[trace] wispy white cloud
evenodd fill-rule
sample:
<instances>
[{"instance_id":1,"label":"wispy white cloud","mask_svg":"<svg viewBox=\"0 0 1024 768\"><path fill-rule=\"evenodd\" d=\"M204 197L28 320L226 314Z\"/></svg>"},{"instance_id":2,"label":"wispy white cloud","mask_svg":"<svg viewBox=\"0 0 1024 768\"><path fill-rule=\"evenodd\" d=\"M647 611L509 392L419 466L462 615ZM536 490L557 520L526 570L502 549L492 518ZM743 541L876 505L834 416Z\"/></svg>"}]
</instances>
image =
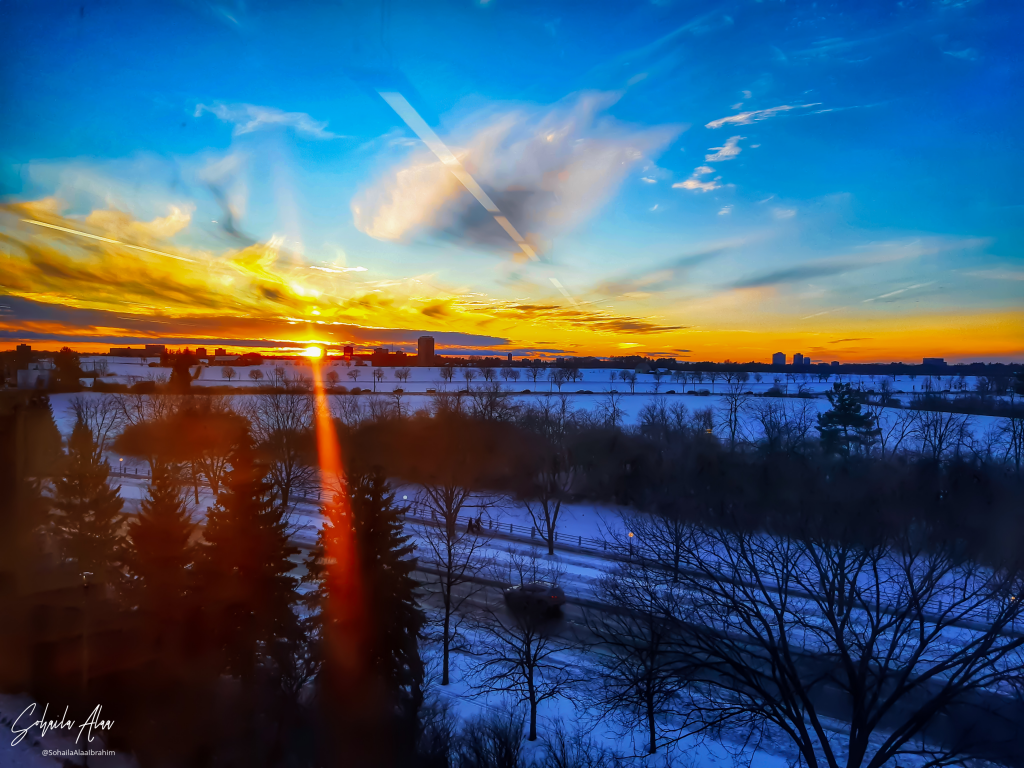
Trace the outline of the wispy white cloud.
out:
<instances>
[{"instance_id":1,"label":"wispy white cloud","mask_svg":"<svg viewBox=\"0 0 1024 768\"><path fill-rule=\"evenodd\" d=\"M742 150L738 145L739 141L745 138L741 136L732 136L727 140L723 146L710 148L717 151L713 154L705 155L705 162L718 162L731 160L740 154Z\"/></svg>"},{"instance_id":2,"label":"wispy white cloud","mask_svg":"<svg viewBox=\"0 0 1024 768\"><path fill-rule=\"evenodd\" d=\"M956 51L944 51L943 53L946 55L963 60L970 61L974 61L978 59L978 54L976 50L972 48L967 48Z\"/></svg>"},{"instance_id":3,"label":"wispy white cloud","mask_svg":"<svg viewBox=\"0 0 1024 768\"><path fill-rule=\"evenodd\" d=\"M276 108L246 104L234 104L230 105L218 103L212 106L198 104L194 113L197 118L206 112L210 112L223 121L235 124L233 135L238 136L270 127L290 127L298 133L311 138L322 139L342 138L342 136L326 130L327 121L317 121L307 114L299 112L285 112Z\"/></svg>"},{"instance_id":4,"label":"wispy white cloud","mask_svg":"<svg viewBox=\"0 0 1024 768\"><path fill-rule=\"evenodd\" d=\"M774 208L773 213L774 218L781 220L792 218L796 215L796 209Z\"/></svg>"},{"instance_id":5,"label":"wispy white cloud","mask_svg":"<svg viewBox=\"0 0 1024 768\"><path fill-rule=\"evenodd\" d=\"M586 93L552 106L491 107L465 116L445 140L456 163L471 169L473 178L536 251L541 250L552 236L569 230L594 214L614 194L629 173L644 169L646 179L656 178L649 162L677 136L682 127L670 125L642 128L624 124L602 114L620 97L613 93ZM430 150L415 151L401 163L356 194L351 203L356 228L380 240L403 240L423 233L442 235L469 243L505 247L508 237L480 207L472 204L450 168Z\"/></svg>"},{"instance_id":6,"label":"wispy white cloud","mask_svg":"<svg viewBox=\"0 0 1024 768\"><path fill-rule=\"evenodd\" d=\"M718 216L730 215L733 209L733 205L726 205L721 208L718 212Z\"/></svg>"},{"instance_id":7,"label":"wispy white cloud","mask_svg":"<svg viewBox=\"0 0 1024 768\"><path fill-rule=\"evenodd\" d=\"M684 181L672 185L672 188L679 188L705 192L720 188L722 185L718 183L721 177L717 177L709 181L702 181L700 177L713 173L714 169L708 166L700 166L695 168L690 178Z\"/></svg>"},{"instance_id":8,"label":"wispy white cloud","mask_svg":"<svg viewBox=\"0 0 1024 768\"><path fill-rule=\"evenodd\" d=\"M745 125L771 118L783 112L792 110L818 106L819 102L800 105L781 105L776 107L739 113L711 121L705 127L715 129L728 125Z\"/></svg>"}]
</instances>

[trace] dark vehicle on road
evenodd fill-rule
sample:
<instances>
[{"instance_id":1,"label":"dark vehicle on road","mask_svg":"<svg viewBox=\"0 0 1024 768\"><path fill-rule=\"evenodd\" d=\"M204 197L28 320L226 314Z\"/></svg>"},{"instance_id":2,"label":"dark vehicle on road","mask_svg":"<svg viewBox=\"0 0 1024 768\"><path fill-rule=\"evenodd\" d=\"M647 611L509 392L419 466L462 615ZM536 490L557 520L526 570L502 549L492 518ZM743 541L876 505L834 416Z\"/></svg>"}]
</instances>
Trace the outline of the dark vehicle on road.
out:
<instances>
[{"instance_id":1,"label":"dark vehicle on road","mask_svg":"<svg viewBox=\"0 0 1024 768\"><path fill-rule=\"evenodd\" d=\"M551 613L556 612L566 601L564 590L559 586L545 582L535 582L506 588L503 592L506 602L510 608L521 610L540 610Z\"/></svg>"}]
</instances>

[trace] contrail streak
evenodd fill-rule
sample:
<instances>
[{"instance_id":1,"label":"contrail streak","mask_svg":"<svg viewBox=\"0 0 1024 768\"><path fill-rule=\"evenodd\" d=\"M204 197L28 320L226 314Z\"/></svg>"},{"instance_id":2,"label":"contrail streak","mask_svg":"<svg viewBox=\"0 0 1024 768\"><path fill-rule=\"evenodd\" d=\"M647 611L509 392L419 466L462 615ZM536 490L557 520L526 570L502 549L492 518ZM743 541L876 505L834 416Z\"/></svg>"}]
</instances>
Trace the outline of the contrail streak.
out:
<instances>
[{"instance_id":1,"label":"contrail streak","mask_svg":"<svg viewBox=\"0 0 1024 768\"><path fill-rule=\"evenodd\" d=\"M539 261L537 254L518 232L486 193L468 172L457 158L400 93L394 92L379 92L382 97L438 158L494 218L531 260Z\"/></svg>"},{"instance_id":2,"label":"contrail streak","mask_svg":"<svg viewBox=\"0 0 1024 768\"><path fill-rule=\"evenodd\" d=\"M168 257L174 259L191 263L197 263L195 260L127 243L81 231L68 228L35 220L27 219L22 219L23 222L29 223L105 242L120 245L124 247Z\"/></svg>"}]
</instances>

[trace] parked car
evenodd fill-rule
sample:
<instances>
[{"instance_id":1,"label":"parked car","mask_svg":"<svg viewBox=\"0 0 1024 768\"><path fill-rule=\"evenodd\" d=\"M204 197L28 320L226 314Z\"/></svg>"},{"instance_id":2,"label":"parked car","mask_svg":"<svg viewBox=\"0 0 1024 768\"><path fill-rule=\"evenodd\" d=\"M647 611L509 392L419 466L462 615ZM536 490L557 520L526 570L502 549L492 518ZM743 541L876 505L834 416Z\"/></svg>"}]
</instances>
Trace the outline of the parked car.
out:
<instances>
[{"instance_id":1,"label":"parked car","mask_svg":"<svg viewBox=\"0 0 1024 768\"><path fill-rule=\"evenodd\" d=\"M503 590L504 597L510 608L522 610L541 610L552 613L566 603L566 597L563 589L557 585L546 582L534 582L518 586L511 586Z\"/></svg>"}]
</instances>

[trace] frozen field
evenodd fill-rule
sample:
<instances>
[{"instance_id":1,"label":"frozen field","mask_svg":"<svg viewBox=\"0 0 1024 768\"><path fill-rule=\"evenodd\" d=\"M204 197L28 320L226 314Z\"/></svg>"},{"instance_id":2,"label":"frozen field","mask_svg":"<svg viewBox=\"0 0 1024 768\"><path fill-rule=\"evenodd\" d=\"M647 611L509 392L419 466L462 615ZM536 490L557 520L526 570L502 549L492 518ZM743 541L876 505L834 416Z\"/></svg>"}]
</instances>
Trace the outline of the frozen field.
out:
<instances>
[{"instance_id":1,"label":"frozen field","mask_svg":"<svg viewBox=\"0 0 1024 768\"><path fill-rule=\"evenodd\" d=\"M962 381L956 376L901 375L897 376L832 374L826 382L815 372L789 373L762 372L748 374L749 378L743 385L743 390L761 394L776 386L785 393L795 394L802 388L809 393L822 393L839 381L867 390L876 390L885 379L896 393L910 393L923 391L956 392ZM689 374L681 381L666 373L658 381L652 373L637 374L635 386L621 380L617 369L581 369L581 380L562 383L561 392L591 391L596 394L614 389L620 393L646 394L708 390L717 394L730 386L721 373L714 382L706 372L702 381L694 382ZM192 383L196 386L214 386L253 387L273 383L279 368L287 381L313 378L311 363L301 360L278 360L255 366L200 366L199 375ZM439 367L408 367L408 380L402 380L395 374L401 367L383 367L383 380L375 383L377 391L389 392L399 386L410 393L436 389L460 390L468 387L463 372L469 370L474 377L468 385L474 388L486 383L478 368L455 368L454 379L450 383L442 379ZM170 368L149 367L150 360L96 356L81 358L82 369L88 373L97 364L106 364L109 375L102 377L105 382L129 384L142 380L166 381L170 374ZM325 373L337 373L339 386L374 389L373 366L369 363L359 364L335 360L324 365ZM496 382L513 391L558 392L558 385L549 381L548 375L554 368L541 369L537 382L532 380L527 367L515 367L519 380L505 379L500 368L494 368ZM976 377L968 376L961 383L972 392L977 382ZM234 369L235 375L230 379L225 377L225 368ZM82 380L87 386L92 384L91 378ZM253 371L259 371L258 378L252 378Z\"/></svg>"}]
</instances>

